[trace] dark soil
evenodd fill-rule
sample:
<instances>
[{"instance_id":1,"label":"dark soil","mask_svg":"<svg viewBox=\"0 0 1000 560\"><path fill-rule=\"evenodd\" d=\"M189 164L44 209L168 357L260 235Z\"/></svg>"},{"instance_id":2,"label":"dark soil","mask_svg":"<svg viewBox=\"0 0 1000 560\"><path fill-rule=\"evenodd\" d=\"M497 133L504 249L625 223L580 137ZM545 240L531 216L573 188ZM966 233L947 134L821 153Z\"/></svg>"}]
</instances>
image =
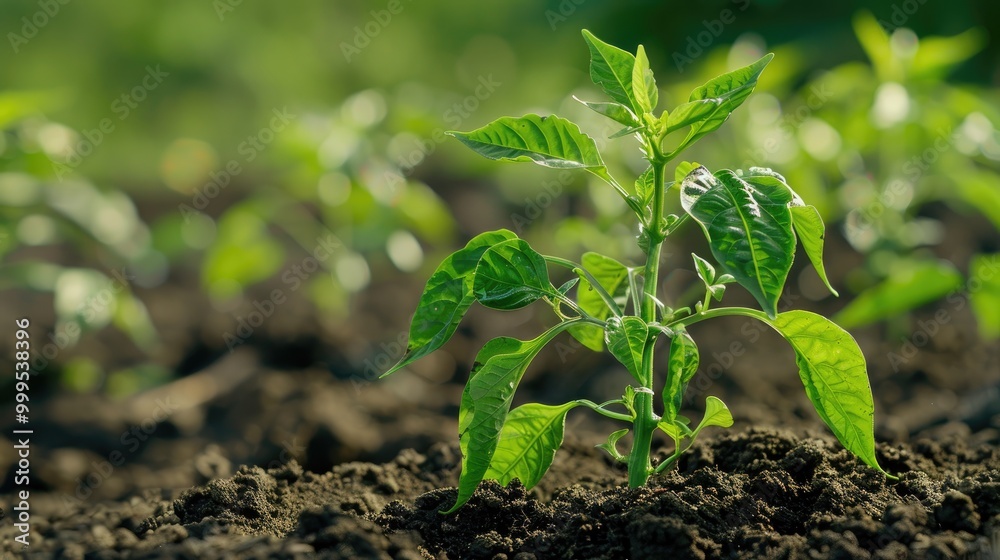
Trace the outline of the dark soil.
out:
<instances>
[{"instance_id":1,"label":"dark soil","mask_svg":"<svg viewBox=\"0 0 1000 560\"><path fill-rule=\"evenodd\" d=\"M463 509L449 517L437 512L453 503L459 458L456 448L438 443L424 455L408 449L386 464L346 463L323 474L306 473L295 462L271 470L242 466L236 474L183 492L173 501L156 494L95 508L78 507L45 518L49 505L42 499L36 505L45 522L36 522L28 558L371 558L499 559L744 558L997 558L1000 542L1000 453L995 442L972 447L958 437L879 447L880 459L888 470L901 474L899 482L888 482L824 436L797 435L781 430L753 429L697 445L676 470L654 480L648 487L632 490L623 486L624 473L592 448L572 443L562 450L540 487L528 493L516 480L506 488L487 482ZM10 527L4 528L4 541L10 552Z\"/></svg>"}]
</instances>

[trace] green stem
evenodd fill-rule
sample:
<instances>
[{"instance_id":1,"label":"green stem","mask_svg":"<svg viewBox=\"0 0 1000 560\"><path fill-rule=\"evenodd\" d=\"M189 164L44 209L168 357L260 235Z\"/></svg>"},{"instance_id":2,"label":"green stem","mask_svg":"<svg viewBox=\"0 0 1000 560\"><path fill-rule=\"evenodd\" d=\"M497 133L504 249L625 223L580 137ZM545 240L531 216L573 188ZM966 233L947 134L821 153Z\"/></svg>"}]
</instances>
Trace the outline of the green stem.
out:
<instances>
[{"instance_id":1,"label":"green stem","mask_svg":"<svg viewBox=\"0 0 1000 560\"><path fill-rule=\"evenodd\" d=\"M634 437L628 465L629 486L633 488L644 485L652 471L650 460L650 451L652 438L658 419L653 412L652 404L653 396L653 361L655 337L648 341L643 350L641 372L642 388L636 392L634 403L636 417L633 426ZM664 181L663 183L665 162L658 159L651 162L654 173L654 190L652 215L648 231L650 242L644 272L643 295L640 312L643 320L647 323L656 322L656 292L663 236L660 227L663 211Z\"/></svg>"},{"instance_id":2,"label":"green stem","mask_svg":"<svg viewBox=\"0 0 1000 560\"><path fill-rule=\"evenodd\" d=\"M627 422L631 422L632 420L631 416L627 414L611 411L604 408L606 405L621 402L617 400L606 403L598 404L586 399L581 399L573 401L573 402L580 405L585 406L606 417Z\"/></svg>"},{"instance_id":3,"label":"green stem","mask_svg":"<svg viewBox=\"0 0 1000 560\"><path fill-rule=\"evenodd\" d=\"M764 312L750 308L736 307L726 307L705 311L684 317L666 324L667 327L686 327L704 320L724 316L744 316L758 319L770 325L772 323L770 319Z\"/></svg>"}]
</instances>

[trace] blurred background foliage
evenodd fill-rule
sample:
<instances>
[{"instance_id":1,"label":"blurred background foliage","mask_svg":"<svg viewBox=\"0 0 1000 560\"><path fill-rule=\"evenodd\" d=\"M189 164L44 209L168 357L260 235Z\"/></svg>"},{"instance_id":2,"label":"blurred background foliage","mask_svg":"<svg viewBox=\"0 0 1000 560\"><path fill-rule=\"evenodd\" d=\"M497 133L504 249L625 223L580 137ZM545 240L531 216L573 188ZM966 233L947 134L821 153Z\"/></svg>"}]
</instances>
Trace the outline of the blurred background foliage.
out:
<instances>
[{"instance_id":1,"label":"blurred background foliage","mask_svg":"<svg viewBox=\"0 0 1000 560\"><path fill-rule=\"evenodd\" d=\"M282 347L288 363L319 361L368 378L378 360L398 351L398 334L426 277L440 259L478 231L502 227L515 230L545 253L572 255L589 249L636 260L635 233L618 196L584 174L488 163L445 138L443 130L475 128L503 114L555 113L579 122L597 141L618 178L636 176L645 166L633 142L606 140L618 129L571 99L598 99L589 79L581 27L630 51L643 42L661 87L661 108L676 105L705 80L772 51L777 54L752 98L718 131L686 156L713 167L774 166L806 200L818 206L830 227L835 281L843 289L837 319L852 328L879 323L888 337L910 332L909 310L967 291L984 338L1000 337L1000 275L992 274L1000 247L1000 61L994 37L1000 32L1000 5L986 0L959 3L920 0L810 4L779 0L727 0L686 4L568 0L541 2L330 2L258 3L182 0L161 4L48 1L0 4L6 43L0 51L0 279L4 316L27 315L46 332L35 366L48 386L123 395L164 382L242 344ZM804 271L788 288L824 305L818 280ZM683 256L693 241L679 240L666 252ZM681 281L673 303L686 303Z\"/></svg>"}]
</instances>

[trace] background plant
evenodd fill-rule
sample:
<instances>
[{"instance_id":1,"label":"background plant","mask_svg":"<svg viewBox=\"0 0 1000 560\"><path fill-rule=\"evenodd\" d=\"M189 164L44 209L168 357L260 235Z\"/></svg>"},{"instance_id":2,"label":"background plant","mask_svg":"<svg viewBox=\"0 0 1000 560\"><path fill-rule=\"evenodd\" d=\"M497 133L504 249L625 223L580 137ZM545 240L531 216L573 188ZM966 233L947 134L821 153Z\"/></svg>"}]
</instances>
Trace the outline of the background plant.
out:
<instances>
[{"instance_id":1,"label":"background plant","mask_svg":"<svg viewBox=\"0 0 1000 560\"><path fill-rule=\"evenodd\" d=\"M450 338L474 301L493 309L514 310L544 299L561 321L529 342L501 336L488 342L478 354L460 403L459 428L463 460L457 500L449 513L464 505L484 478L506 483L516 477L530 489L541 479L562 441L566 414L580 405L613 419L632 423L632 451L623 456L615 445L630 429L615 431L601 447L628 466L630 487L644 485L650 475L669 467L706 426L730 427L734 421L723 401L709 396L703 420L695 427L678 414L686 386L698 368L698 348L686 330L689 325L715 317L738 315L759 319L777 330L793 347L806 393L820 416L848 449L884 474L875 457L873 406L864 357L851 335L822 316L802 311L778 312L777 305L792 263L797 238L830 292L822 259L825 226L816 208L805 204L778 173L763 168L713 173L701 165L681 162L671 183L665 180L665 166L698 139L720 127L751 93L772 54L744 68L718 76L692 91L687 102L655 116L659 92L642 45L634 56L583 31L591 56L590 77L613 101L581 103L625 127L611 137L633 135L650 165L636 180L633 193L626 190L610 174L593 139L571 122L556 116L504 117L469 133L449 132L471 149L490 159L532 162L555 169L585 169L617 191L639 221L638 243L646 257L644 266L632 268L598 253L585 253L581 264L540 254L507 229L483 233L446 259L428 281L411 325L406 355L385 376L436 350ZM594 351L606 348L626 367L636 381L621 398L599 403L581 399L555 406L530 403L510 411L514 393L530 362L547 343L566 330ZM693 254L695 267L706 290L694 308L671 309L656 294L663 241L690 219L700 224L723 275L705 259ZM671 341L660 415L654 412L654 347L661 334ZM754 296L764 311L738 307L709 308L736 281ZM674 455L654 468L649 458L653 431L658 427L675 441ZM676 185L685 214L664 216L665 189ZM547 264L561 265L577 275L557 288L549 278ZM576 287L576 300L567 294Z\"/></svg>"}]
</instances>

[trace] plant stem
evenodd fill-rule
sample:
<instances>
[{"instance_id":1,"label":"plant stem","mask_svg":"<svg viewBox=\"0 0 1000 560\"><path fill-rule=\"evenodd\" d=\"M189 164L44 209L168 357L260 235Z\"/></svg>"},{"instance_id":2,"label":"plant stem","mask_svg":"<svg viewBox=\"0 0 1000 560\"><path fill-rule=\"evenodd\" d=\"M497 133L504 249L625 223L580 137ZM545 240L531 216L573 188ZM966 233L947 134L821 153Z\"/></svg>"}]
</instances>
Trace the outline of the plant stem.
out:
<instances>
[{"instance_id":1,"label":"plant stem","mask_svg":"<svg viewBox=\"0 0 1000 560\"><path fill-rule=\"evenodd\" d=\"M643 350L641 370L642 389L636 392L634 403L636 417L633 426L634 437L628 465L629 486L633 488L645 485L651 472L650 453L652 435L658 420L654 414L652 406L653 394L653 361L655 336L647 342ZM663 233L660 229L663 214L664 178L665 161L658 158L651 161L654 173L654 190L652 214L647 233L650 241L644 271L643 294L640 311L642 319L647 323L656 322L656 294Z\"/></svg>"}]
</instances>

